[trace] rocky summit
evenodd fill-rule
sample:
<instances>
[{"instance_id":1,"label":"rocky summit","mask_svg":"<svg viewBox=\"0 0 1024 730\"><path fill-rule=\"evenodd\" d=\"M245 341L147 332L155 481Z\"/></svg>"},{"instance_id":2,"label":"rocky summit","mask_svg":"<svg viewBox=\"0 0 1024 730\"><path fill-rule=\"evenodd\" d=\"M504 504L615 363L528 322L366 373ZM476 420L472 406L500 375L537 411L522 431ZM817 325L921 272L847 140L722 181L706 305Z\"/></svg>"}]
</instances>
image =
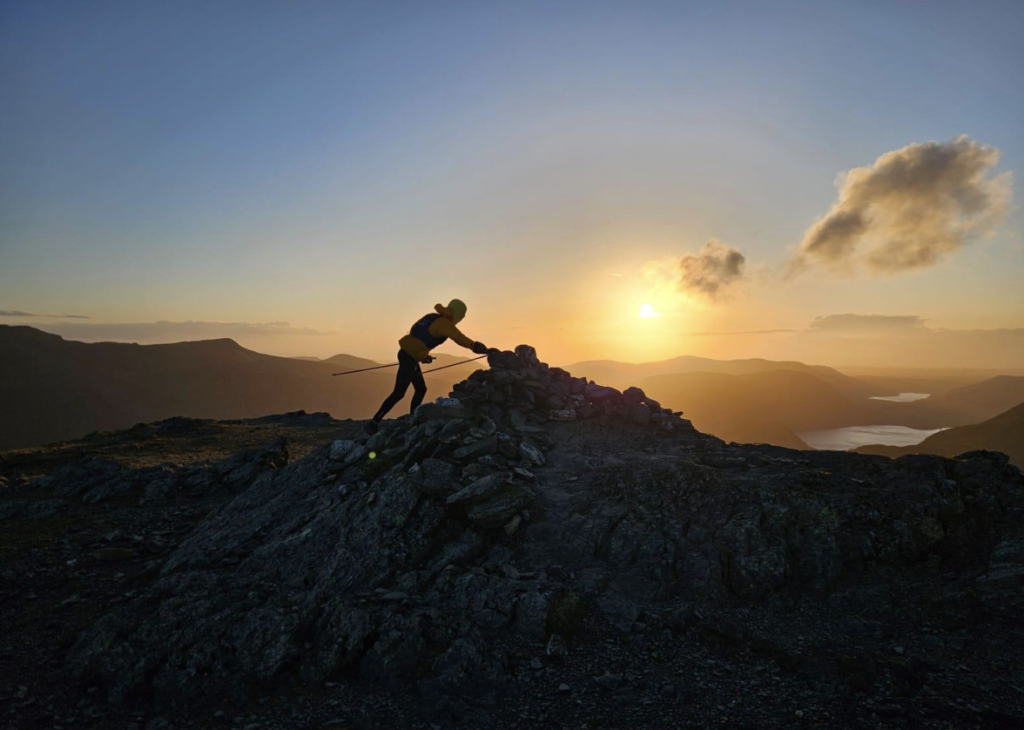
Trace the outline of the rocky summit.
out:
<instances>
[{"instance_id":1,"label":"rocky summit","mask_svg":"<svg viewBox=\"0 0 1024 730\"><path fill-rule=\"evenodd\" d=\"M1001 727L1024 722L1021 612L1024 608L1024 478L1002 453L972 452L951 459L929 456L882 457L722 443L633 387L621 392L541 363L531 347L490 352L488 370L478 370L439 399L367 436L352 431L291 462L283 440L210 463L129 468L98 459L81 459L38 479L12 477L0 514L6 523L45 520L82 505L122 504L159 514L170 505L212 499L186 529L170 527L135 590L107 604L61 648L56 665L79 705L77 726L306 728L383 727ZM11 688L11 719L33 728L24 693Z\"/></svg>"}]
</instances>

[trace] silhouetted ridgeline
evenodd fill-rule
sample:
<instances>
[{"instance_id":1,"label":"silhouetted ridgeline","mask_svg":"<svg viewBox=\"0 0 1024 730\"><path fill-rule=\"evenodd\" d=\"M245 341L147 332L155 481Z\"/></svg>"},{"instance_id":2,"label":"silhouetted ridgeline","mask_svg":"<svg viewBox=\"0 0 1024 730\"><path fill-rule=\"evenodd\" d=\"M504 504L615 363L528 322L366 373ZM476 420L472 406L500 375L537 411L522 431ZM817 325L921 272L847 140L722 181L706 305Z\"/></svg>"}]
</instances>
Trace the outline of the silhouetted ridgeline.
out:
<instances>
[{"instance_id":1,"label":"silhouetted ridgeline","mask_svg":"<svg viewBox=\"0 0 1024 730\"><path fill-rule=\"evenodd\" d=\"M393 384L393 370L365 373L354 377L330 378L331 374L356 363L376 363L361 358L309 361L266 355L248 350L229 339L154 345L73 342L29 327L0 327L0 450L78 438L93 431L117 429L176 416L224 419L253 417L299 410L328 412L339 418L371 416ZM467 373L454 368L426 376L433 395L442 394Z\"/></svg>"},{"instance_id":2,"label":"silhouetted ridgeline","mask_svg":"<svg viewBox=\"0 0 1024 730\"><path fill-rule=\"evenodd\" d=\"M1015 407L995 417L977 424L957 427L934 434L916 446L900 447L880 445L868 445L857 449L858 453L875 454L896 457L906 454L924 453L950 456L977 449L986 449L1007 454L1011 462L1019 467L1024 467L1024 403Z\"/></svg>"},{"instance_id":3,"label":"silhouetted ridgeline","mask_svg":"<svg viewBox=\"0 0 1024 730\"><path fill-rule=\"evenodd\" d=\"M227 339L160 345L73 342L27 327L0 327L0 450L77 438L94 431L116 429L177 416L225 419L244 418L301 410L331 413L336 419L369 417L392 387L393 371L387 370L331 379L331 372L374 366L374 361L346 354L319 361L277 357L250 351ZM1002 376L945 391L925 400L903 404L869 399L872 395L893 395L890 386L873 379L862 381L826 367L757 359L729 361L684 357L656 363L634 364L598 361L573 366L574 372L600 383L604 373L618 388L638 384L669 407L684 411L700 430L730 440L806 448L796 432L860 425L887 424L934 429L981 422L1024 401L1024 377ZM445 394L472 366L427 374L430 398ZM457 362L459 358L441 354L438 365ZM913 387L915 380L903 378L898 384Z\"/></svg>"}]
</instances>

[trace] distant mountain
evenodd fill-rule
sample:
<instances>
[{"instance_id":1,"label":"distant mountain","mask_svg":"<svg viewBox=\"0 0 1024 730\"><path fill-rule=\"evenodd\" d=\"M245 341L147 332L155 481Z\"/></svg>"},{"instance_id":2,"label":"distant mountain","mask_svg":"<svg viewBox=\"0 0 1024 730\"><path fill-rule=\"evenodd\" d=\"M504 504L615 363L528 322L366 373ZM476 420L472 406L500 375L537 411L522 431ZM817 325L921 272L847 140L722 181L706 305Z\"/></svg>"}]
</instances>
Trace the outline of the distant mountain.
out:
<instances>
[{"instance_id":1,"label":"distant mountain","mask_svg":"<svg viewBox=\"0 0 1024 730\"><path fill-rule=\"evenodd\" d=\"M741 375L701 372L654 376L640 381L641 387L651 396L666 406L682 410L699 430L721 436L728 429L743 428L752 429L755 423L769 421L785 427L789 432L833 428L871 422L875 409L884 404L863 399L858 403L853 402L836 387L809 373L789 370L776 370Z\"/></svg>"},{"instance_id":2,"label":"distant mountain","mask_svg":"<svg viewBox=\"0 0 1024 730\"><path fill-rule=\"evenodd\" d=\"M944 394L930 398L920 402L922 408L950 414L955 425L976 423L993 417L1012 407L1024 402L1024 376L1001 375L980 382L954 389Z\"/></svg>"},{"instance_id":3,"label":"distant mountain","mask_svg":"<svg viewBox=\"0 0 1024 730\"><path fill-rule=\"evenodd\" d=\"M375 367L386 363L377 362L366 358L345 354L338 354L321 361L335 365L338 371L344 371Z\"/></svg>"},{"instance_id":4,"label":"distant mountain","mask_svg":"<svg viewBox=\"0 0 1024 730\"><path fill-rule=\"evenodd\" d=\"M584 374L589 378L621 389L637 383L644 379L657 376L698 372L743 375L775 371L790 371L812 375L821 381L831 385L846 396L854 398L867 398L873 395L895 395L897 391L848 376L830 367L811 365L795 361L775 361L758 358L733 360L720 360L691 356L683 356L667 360L647 363L628 363L609 360L586 361L567 366L568 371Z\"/></svg>"},{"instance_id":5,"label":"distant mountain","mask_svg":"<svg viewBox=\"0 0 1024 730\"><path fill-rule=\"evenodd\" d=\"M858 375L853 377L879 391L889 391L897 393L925 393L935 397L942 395L954 389L978 382L983 378L937 378L905 376L897 376Z\"/></svg>"},{"instance_id":6,"label":"distant mountain","mask_svg":"<svg viewBox=\"0 0 1024 730\"><path fill-rule=\"evenodd\" d=\"M916 446L896 447L880 445L868 445L855 450L860 453L877 454L893 457L913 453L923 453L953 456L969 451L980 449L1005 452L1010 458L1011 462L1019 467L1024 468L1024 402L1007 411L978 424L956 427L934 434Z\"/></svg>"},{"instance_id":7,"label":"distant mountain","mask_svg":"<svg viewBox=\"0 0 1024 730\"><path fill-rule=\"evenodd\" d=\"M627 363L610 360L587 361L568 366L568 370L620 388L649 381L667 394L666 404L695 416L698 427L718 435L741 424L770 421L795 431L862 425L900 425L915 428L944 428L980 422L1024 401L1024 376L996 376L978 382L974 379L989 376L989 372L932 369L925 371L873 371L856 378L827 367L792 361L776 361L761 359L723 360L686 356L657 362ZM903 392L929 393L929 398L909 403L872 400L872 396L891 396ZM765 374L791 372L793 377ZM775 429L770 432L779 440L782 433ZM797 447L788 436L786 445ZM751 425L742 433L751 435ZM728 377L748 379L732 381Z\"/></svg>"},{"instance_id":8,"label":"distant mountain","mask_svg":"<svg viewBox=\"0 0 1024 730\"><path fill-rule=\"evenodd\" d=\"M175 416L224 419L253 417L296 410L327 411L337 418L368 418L393 386L394 369L331 378L331 374L347 368L334 361L310 361L266 355L245 349L232 340L226 339L159 345L74 342L29 327L0 326L0 450L77 438L94 431L116 429ZM470 374L476 365L464 365L427 376L430 398L448 394L452 385ZM391 413L396 416L408 411L407 399ZM360 357L350 362L377 364Z\"/></svg>"}]
</instances>

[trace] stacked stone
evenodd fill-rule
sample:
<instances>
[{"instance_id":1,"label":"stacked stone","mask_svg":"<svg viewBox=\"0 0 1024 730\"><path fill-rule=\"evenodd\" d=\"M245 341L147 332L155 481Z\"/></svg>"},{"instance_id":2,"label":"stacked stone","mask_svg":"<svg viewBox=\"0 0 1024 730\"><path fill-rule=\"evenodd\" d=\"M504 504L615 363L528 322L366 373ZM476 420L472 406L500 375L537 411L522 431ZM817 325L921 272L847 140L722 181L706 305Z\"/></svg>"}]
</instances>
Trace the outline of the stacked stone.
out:
<instances>
[{"instance_id":1,"label":"stacked stone","mask_svg":"<svg viewBox=\"0 0 1024 730\"><path fill-rule=\"evenodd\" d=\"M638 387L621 391L596 384L540 362L534 348L522 344L513 351L492 351L488 357L491 370L477 370L466 380L455 385L450 397L420 406L411 419L398 419L367 440L338 441L332 445L331 458L341 475L343 484L368 479L375 459L391 468L377 479L411 478L419 490L445 501L448 508L460 512L474 525L483 528L503 528L510 535L528 518L533 496L527 485L534 479L534 470L545 465L545 453L553 444L545 426L549 422L606 417L664 430L691 429L690 423L646 396Z\"/></svg>"},{"instance_id":2,"label":"stacked stone","mask_svg":"<svg viewBox=\"0 0 1024 730\"><path fill-rule=\"evenodd\" d=\"M535 349L521 344L513 351L492 351L488 358L491 369L476 371L467 380L454 385L453 394L460 402L470 404L502 426L507 424L516 429L551 421L567 421L592 418L602 415L643 425L652 425L666 430L693 429L689 422L681 418L681 412L673 412L647 396L640 388L632 387L623 392L572 375L564 370L539 361Z\"/></svg>"}]
</instances>

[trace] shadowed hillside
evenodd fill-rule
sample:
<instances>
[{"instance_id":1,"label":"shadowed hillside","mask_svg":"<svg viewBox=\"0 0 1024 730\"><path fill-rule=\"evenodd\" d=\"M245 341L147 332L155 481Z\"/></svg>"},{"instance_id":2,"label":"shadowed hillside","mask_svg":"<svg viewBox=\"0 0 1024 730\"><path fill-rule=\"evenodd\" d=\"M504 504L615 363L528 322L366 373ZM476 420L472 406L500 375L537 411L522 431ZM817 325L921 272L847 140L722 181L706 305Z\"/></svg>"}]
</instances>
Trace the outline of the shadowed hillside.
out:
<instances>
[{"instance_id":1,"label":"shadowed hillside","mask_svg":"<svg viewBox=\"0 0 1024 730\"><path fill-rule=\"evenodd\" d=\"M1020 403L1024 403L1024 376L1001 375L980 382L954 389L942 395L921 401L919 406L923 409L932 409L937 412L950 414L957 425L977 423L983 420L991 418Z\"/></svg>"},{"instance_id":2,"label":"shadowed hillside","mask_svg":"<svg viewBox=\"0 0 1024 730\"><path fill-rule=\"evenodd\" d=\"M880 445L869 445L855 449L859 453L874 454L896 457L906 454L935 454L945 456L951 456L968 451L982 449L1002 452L1008 455L1012 464L1024 467L1024 403L1015 407L995 417L978 424L957 427L932 435L919 444L913 446L899 447Z\"/></svg>"},{"instance_id":3,"label":"shadowed hillside","mask_svg":"<svg viewBox=\"0 0 1024 730\"><path fill-rule=\"evenodd\" d=\"M641 381L641 386L654 397L674 408L682 409L700 430L718 435L722 427L769 419L794 431L824 429L871 421L877 408L888 405L864 400L856 404L831 385L806 372L778 370L743 375L732 375L721 373L691 373L655 376Z\"/></svg>"},{"instance_id":4,"label":"shadowed hillside","mask_svg":"<svg viewBox=\"0 0 1024 730\"><path fill-rule=\"evenodd\" d=\"M310 361L266 355L250 351L227 339L159 345L73 342L27 327L0 326L0 401L3 411L0 421L0 449L9 449L81 437L93 431L118 429L175 416L224 419L252 417L299 410L327 412L337 418L370 416L393 386L394 371L389 369L333 379L330 374L370 361L345 355L343 361ZM430 398L447 392L453 383L466 376L465 368L452 368L427 377Z\"/></svg>"},{"instance_id":5,"label":"shadowed hillside","mask_svg":"<svg viewBox=\"0 0 1024 730\"><path fill-rule=\"evenodd\" d=\"M626 363L609 360L587 361L568 366L571 371L588 373L588 377L615 387L624 388L653 376L692 373L716 373L732 375L743 375L783 370L808 374L832 386L839 392L853 399L867 398L874 395L894 395L898 392L889 386L869 383L845 375L830 367L810 365L795 361L775 361L758 358L735 360L720 360L691 356L683 356L667 360L647 363Z\"/></svg>"}]
</instances>

